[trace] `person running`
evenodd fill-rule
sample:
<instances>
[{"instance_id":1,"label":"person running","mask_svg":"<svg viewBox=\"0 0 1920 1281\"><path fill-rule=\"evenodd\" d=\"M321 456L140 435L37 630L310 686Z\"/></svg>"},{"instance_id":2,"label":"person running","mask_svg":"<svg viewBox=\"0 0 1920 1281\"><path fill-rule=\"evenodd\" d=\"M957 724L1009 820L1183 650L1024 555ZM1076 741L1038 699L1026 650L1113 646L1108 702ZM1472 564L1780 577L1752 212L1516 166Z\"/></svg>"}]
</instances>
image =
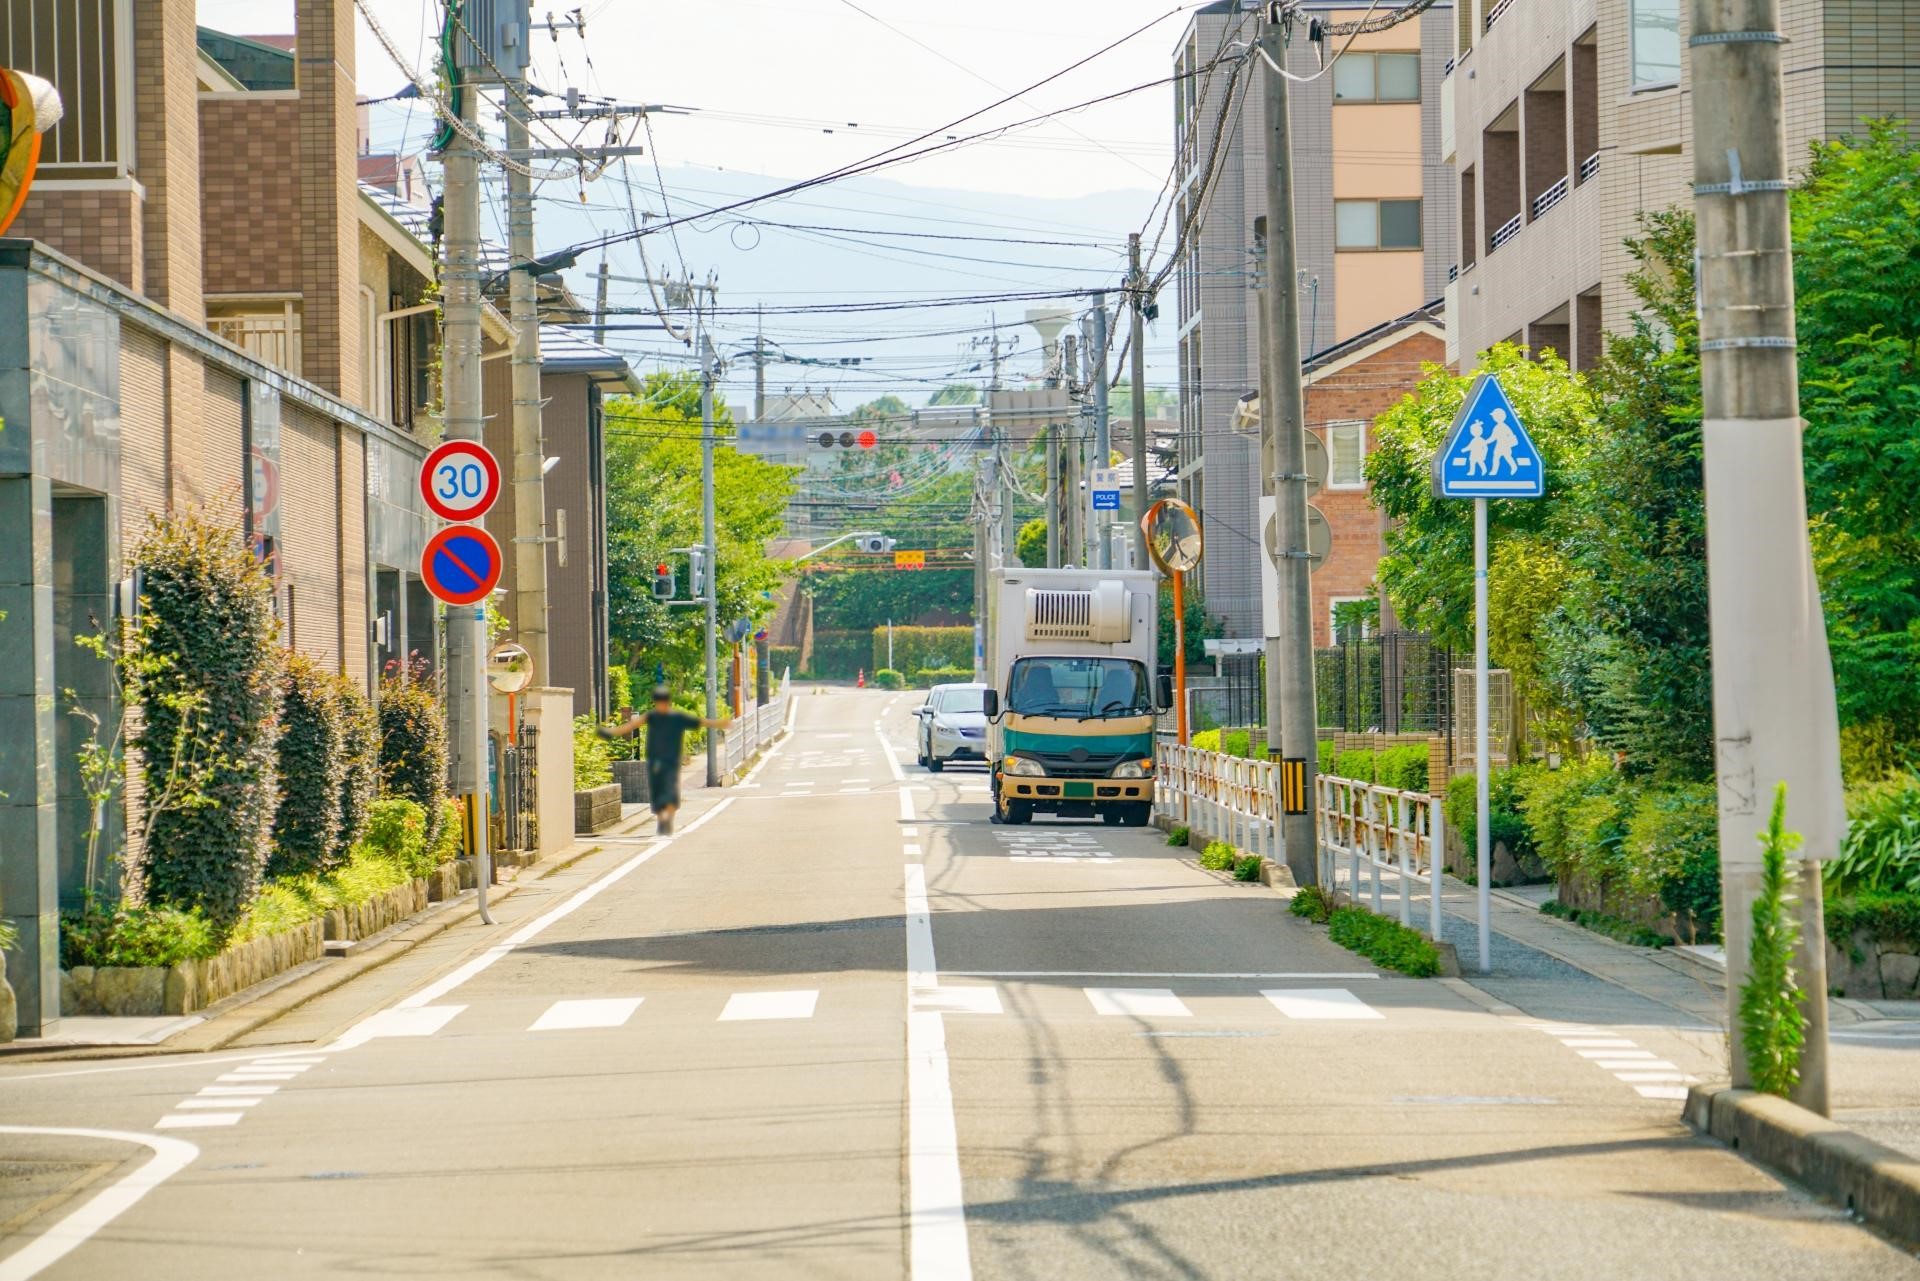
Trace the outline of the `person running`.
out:
<instances>
[{"instance_id":1,"label":"person running","mask_svg":"<svg viewBox=\"0 0 1920 1281\"><path fill-rule=\"evenodd\" d=\"M631 707L622 709L624 723L601 728L602 738L628 737L644 726L646 731L645 750L650 804L655 814L657 835L672 834L674 816L681 804L680 783L685 733L696 728L724 730L732 724L732 718L706 719L673 708L670 687L660 684L653 689L651 710L644 716L635 716Z\"/></svg>"}]
</instances>

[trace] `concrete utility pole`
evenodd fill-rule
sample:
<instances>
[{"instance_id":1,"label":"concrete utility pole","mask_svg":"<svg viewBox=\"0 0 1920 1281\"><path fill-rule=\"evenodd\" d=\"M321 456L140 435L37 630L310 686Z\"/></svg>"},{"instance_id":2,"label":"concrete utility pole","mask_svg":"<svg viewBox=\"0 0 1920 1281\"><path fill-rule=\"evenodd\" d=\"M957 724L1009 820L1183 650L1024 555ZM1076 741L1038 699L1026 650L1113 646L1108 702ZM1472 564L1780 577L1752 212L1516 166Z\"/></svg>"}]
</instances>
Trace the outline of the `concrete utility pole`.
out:
<instances>
[{"instance_id":1,"label":"concrete utility pole","mask_svg":"<svg viewBox=\"0 0 1920 1281\"><path fill-rule=\"evenodd\" d=\"M1059 568L1062 563L1061 512L1061 489L1062 481L1060 425L1049 423L1045 429L1046 473L1046 494L1044 512L1046 531L1046 559L1048 568Z\"/></svg>"},{"instance_id":2,"label":"concrete utility pole","mask_svg":"<svg viewBox=\"0 0 1920 1281\"><path fill-rule=\"evenodd\" d=\"M1795 885L1801 944L1793 960L1807 1027L1794 1101L1823 1115L1829 1111L1826 981L1821 859L1835 856L1845 827L1834 682L1807 528L1802 463L1778 0L1691 0L1691 61L1711 640L1732 1081L1737 1086L1751 1084L1737 1012L1750 961L1751 909L1762 876L1759 845L1778 783L1787 784L1786 826L1804 836Z\"/></svg>"},{"instance_id":3,"label":"concrete utility pole","mask_svg":"<svg viewBox=\"0 0 1920 1281\"><path fill-rule=\"evenodd\" d=\"M1088 346L1088 374L1094 397L1094 468L1107 471L1111 465L1108 372L1108 330L1105 293L1093 295L1092 332ZM1100 569L1112 569L1112 552L1110 535L1111 515L1103 511L1094 514L1095 562Z\"/></svg>"},{"instance_id":4,"label":"concrete utility pole","mask_svg":"<svg viewBox=\"0 0 1920 1281\"><path fill-rule=\"evenodd\" d=\"M482 353L478 157L467 137L457 130L444 155L443 313L442 366L445 430L449 439L481 441L484 435L481 372ZM486 624L485 602L447 609L445 622L447 651L447 712L452 786L468 814L482 920L492 924L485 900L491 872L488 848ZM476 90L469 84L460 95L462 120L471 128L475 119Z\"/></svg>"},{"instance_id":5,"label":"concrete utility pole","mask_svg":"<svg viewBox=\"0 0 1920 1281\"><path fill-rule=\"evenodd\" d=\"M609 301L609 265L604 249L603 256L598 267L594 337L596 344L604 345L606 337L606 318Z\"/></svg>"},{"instance_id":6,"label":"concrete utility pole","mask_svg":"<svg viewBox=\"0 0 1920 1281\"><path fill-rule=\"evenodd\" d=\"M1148 304L1141 264L1141 239L1138 233L1129 234L1129 291L1131 296L1130 369L1132 403L1133 497L1132 519L1136 566L1145 567L1150 564L1146 548L1146 536L1142 523L1150 502L1146 448L1146 402L1144 346L1144 309Z\"/></svg>"},{"instance_id":7,"label":"concrete utility pole","mask_svg":"<svg viewBox=\"0 0 1920 1281\"><path fill-rule=\"evenodd\" d=\"M703 323L699 337L702 376L701 393L702 431L702 491L705 574L705 715L709 720L717 718L718 676L717 636L717 560L715 482L714 384L718 371L717 354ZM708 730L706 742L707 786L716 787L722 783L718 731Z\"/></svg>"},{"instance_id":8,"label":"concrete utility pole","mask_svg":"<svg viewBox=\"0 0 1920 1281\"><path fill-rule=\"evenodd\" d=\"M1254 219L1255 256L1257 277L1254 286L1261 354L1258 380L1261 411L1261 485L1263 496L1273 496L1276 489L1276 433L1273 428L1276 399L1274 362L1268 357L1274 346L1272 310L1266 287L1269 271L1267 221L1263 215ZM1278 728L1284 723L1284 703L1281 676L1285 661L1284 648L1277 633L1263 636L1265 664L1264 685L1268 759L1280 754ZM1267 555L1264 527L1260 531L1260 555ZM1263 610L1263 634L1267 622Z\"/></svg>"},{"instance_id":9,"label":"concrete utility pole","mask_svg":"<svg viewBox=\"0 0 1920 1281\"><path fill-rule=\"evenodd\" d=\"M534 687L545 687L549 683L547 562L548 550L544 488L544 459L537 284L531 271L516 269L508 272L510 319L515 331L511 363L514 519L513 544L513 593L509 613L517 638L530 656ZM507 174L509 254L514 264L530 263L536 256L531 175L509 166ZM506 130L509 153L517 154L530 148L525 104L525 65L516 61L506 83ZM523 26L532 19L524 0L520 7Z\"/></svg>"},{"instance_id":10,"label":"concrete utility pole","mask_svg":"<svg viewBox=\"0 0 1920 1281\"><path fill-rule=\"evenodd\" d=\"M1281 827L1286 860L1297 885L1317 884L1318 866L1315 823L1317 742L1314 702L1312 612L1308 543L1306 452L1298 306L1289 109L1286 81L1275 67L1283 66L1286 52L1278 5L1270 5L1258 36L1268 61L1262 79L1266 134L1266 206L1267 246L1265 286L1268 320L1263 364L1274 398L1262 404L1262 431L1272 443L1272 476L1278 532L1279 644L1269 649L1269 683L1278 683L1279 725L1268 724L1268 755L1303 762L1305 813L1282 814Z\"/></svg>"},{"instance_id":11,"label":"concrete utility pole","mask_svg":"<svg viewBox=\"0 0 1920 1281\"><path fill-rule=\"evenodd\" d=\"M755 365L755 384L754 417L755 422L765 421L765 382L766 356L763 311L757 308L757 320L754 361Z\"/></svg>"}]
</instances>

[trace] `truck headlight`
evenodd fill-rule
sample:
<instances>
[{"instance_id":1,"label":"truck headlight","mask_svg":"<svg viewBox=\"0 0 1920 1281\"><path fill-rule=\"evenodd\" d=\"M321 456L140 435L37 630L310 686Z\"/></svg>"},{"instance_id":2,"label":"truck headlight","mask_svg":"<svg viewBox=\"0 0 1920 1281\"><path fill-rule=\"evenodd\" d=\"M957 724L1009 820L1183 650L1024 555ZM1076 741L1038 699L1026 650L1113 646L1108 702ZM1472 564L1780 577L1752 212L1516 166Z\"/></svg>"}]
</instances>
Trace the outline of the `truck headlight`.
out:
<instances>
[{"instance_id":1,"label":"truck headlight","mask_svg":"<svg viewBox=\"0 0 1920 1281\"><path fill-rule=\"evenodd\" d=\"M1113 768L1110 776L1116 779L1143 779L1152 777L1153 762L1150 758L1133 761L1124 761Z\"/></svg>"},{"instance_id":2,"label":"truck headlight","mask_svg":"<svg viewBox=\"0 0 1920 1281\"><path fill-rule=\"evenodd\" d=\"M1002 765L1003 772L1009 775L1036 777L1045 777L1045 769L1036 761L1022 757L1010 755L1004 758Z\"/></svg>"}]
</instances>

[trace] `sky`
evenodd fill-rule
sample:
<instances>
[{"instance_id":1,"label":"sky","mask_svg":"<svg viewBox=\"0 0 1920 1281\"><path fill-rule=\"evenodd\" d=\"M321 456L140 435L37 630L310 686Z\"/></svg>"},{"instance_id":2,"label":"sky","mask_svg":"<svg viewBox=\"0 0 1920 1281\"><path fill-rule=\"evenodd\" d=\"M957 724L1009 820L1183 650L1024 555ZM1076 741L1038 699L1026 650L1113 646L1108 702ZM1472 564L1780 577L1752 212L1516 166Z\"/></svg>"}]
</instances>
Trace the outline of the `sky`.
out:
<instances>
[{"instance_id":1,"label":"sky","mask_svg":"<svg viewBox=\"0 0 1920 1281\"><path fill-rule=\"evenodd\" d=\"M627 227L637 212L684 214L856 162L930 129L961 134L1009 124L1166 78L1186 12L1165 0L1110 0L1098 8L996 0L947 7L893 0L582 0L585 31L534 32L532 82L547 89L690 109L687 114L651 113L651 133L632 137L650 153L588 187L585 203L572 174L542 183L538 241L543 251ZM1172 160L1171 87L1159 85L1026 128L748 210L753 217L842 229L804 232L715 219L647 239L649 269L702 278L719 273L722 307L747 308L1087 287L1118 282L1127 232L1146 230ZM820 359L860 352L868 366L856 373L797 367L769 377L770 384L833 385L844 409L881 390L916 400L950 370L966 370L964 333L875 344L881 332L929 334L986 323L986 309L970 308L805 318L781 311L763 323L779 341ZM434 0L367 0L375 17L414 68L426 67L440 7ZM242 35L291 30L292 0L199 0L201 24ZM379 147L419 150L431 129L430 111L418 102L375 106L373 128ZM408 82L361 16L356 71L363 97L385 97ZM1057 73L1144 26L1145 30L1079 68L949 131L942 127ZM1163 321L1149 342L1153 383L1171 376L1171 325ZM614 274L641 275L640 254L630 244L608 254ZM662 334L622 339L637 353L675 348ZM618 284L615 305L644 304L644 286ZM756 323L737 315L718 322L735 343ZM988 308L1015 329L1028 303ZM1014 363L1038 367L1029 329ZM998 237L994 243L928 239L947 234ZM1048 246L1006 245L1006 238L1056 241ZM600 142L606 126L593 124L583 137Z\"/></svg>"}]
</instances>

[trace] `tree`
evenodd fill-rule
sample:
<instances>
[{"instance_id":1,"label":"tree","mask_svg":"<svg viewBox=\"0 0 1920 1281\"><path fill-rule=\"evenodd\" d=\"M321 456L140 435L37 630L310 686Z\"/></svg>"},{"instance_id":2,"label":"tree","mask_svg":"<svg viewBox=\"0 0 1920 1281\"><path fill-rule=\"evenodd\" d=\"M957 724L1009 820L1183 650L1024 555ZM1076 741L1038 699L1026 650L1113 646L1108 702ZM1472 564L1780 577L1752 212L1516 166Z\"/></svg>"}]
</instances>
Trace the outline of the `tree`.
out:
<instances>
[{"instance_id":1,"label":"tree","mask_svg":"<svg viewBox=\"0 0 1920 1281\"><path fill-rule=\"evenodd\" d=\"M959 383L946 385L929 399L929 406L965 406L979 404L982 398L980 390L971 384Z\"/></svg>"},{"instance_id":2,"label":"tree","mask_svg":"<svg viewBox=\"0 0 1920 1281\"><path fill-rule=\"evenodd\" d=\"M627 665L647 671L663 665L672 681L689 684L704 667L704 620L700 611L669 608L650 594L656 564L684 565L687 558L670 550L695 545L703 539L699 377L690 372L649 374L641 398L615 397L606 408L607 535L610 633ZM772 612L772 591L784 579L784 565L767 557L766 544L779 533L798 469L771 464L732 449L723 440L733 432L733 418L723 399L715 396L715 490L718 610L722 622L744 616L760 621Z\"/></svg>"},{"instance_id":3,"label":"tree","mask_svg":"<svg viewBox=\"0 0 1920 1281\"><path fill-rule=\"evenodd\" d=\"M1177 397L1171 390L1149 386L1147 390L1146 415L1147 419L1168 419L1177 417ZM1132 417L1132 390L1130 381L1124 381L1111 388L1109 395L1109 412L1112 418L1124 422Z\"/></svg>"},{"instance_id":4,"label":"tree","mask_svg":"<svg viewBox=\"0 0 1920 1281\"><path fill-rule=\"evenodd\" d=\"M1019 528L1016 540L1016 554L1022 565L1028 567L1047 567L1047 555L1048 527L1045 518L1036 518L1026 522Z\"/></svg>"}]
</instances>

